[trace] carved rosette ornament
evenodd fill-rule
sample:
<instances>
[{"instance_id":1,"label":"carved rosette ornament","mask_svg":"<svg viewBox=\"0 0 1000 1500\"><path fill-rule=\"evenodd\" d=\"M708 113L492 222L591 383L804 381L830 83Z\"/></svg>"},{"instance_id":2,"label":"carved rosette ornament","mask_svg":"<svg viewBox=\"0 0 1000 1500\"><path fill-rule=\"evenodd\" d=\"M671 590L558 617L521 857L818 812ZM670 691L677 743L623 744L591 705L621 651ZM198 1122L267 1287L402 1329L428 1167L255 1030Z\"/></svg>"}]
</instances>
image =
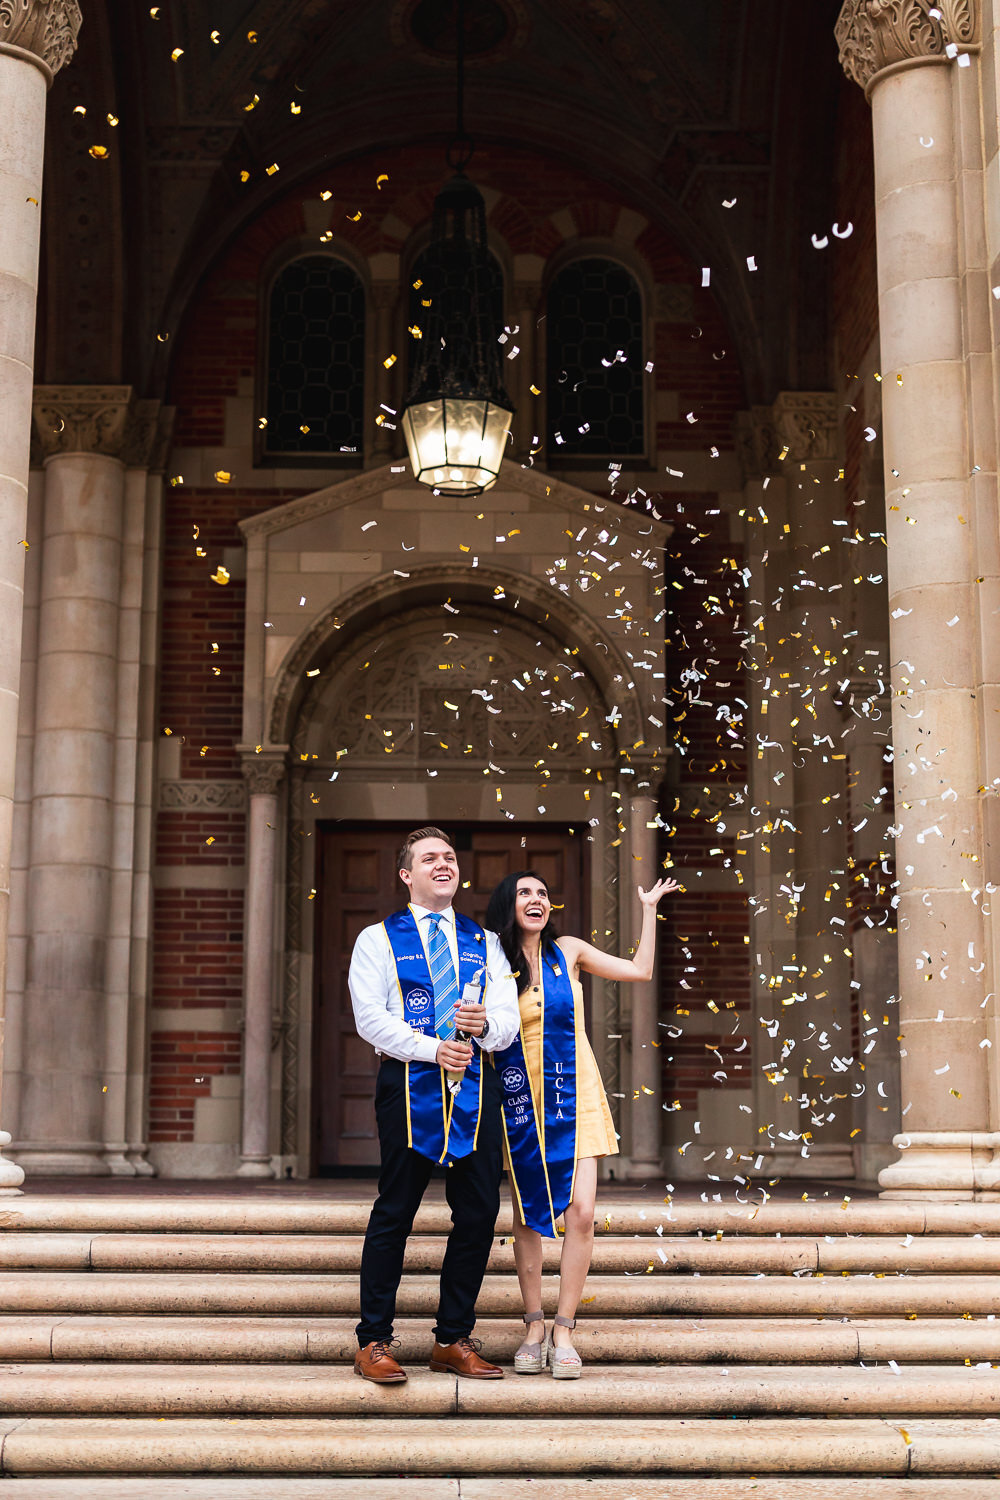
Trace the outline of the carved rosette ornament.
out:
<instances>
[{"instance_id":1,"label":"carved rosette ornament","mask_svg":"<svg viewBox=\"0 0 1000 1500\"><path fill-rule=\"evenodd\" d=\"M76 49L82 14L77 0L0 0L0 51L11 49L30 54L42 63L50 78L69 62Z\"/></svg>"},{"instance_id":2,"label":"carved rosette ornament","mask_svg":"<svg viewBox=\"0 0 1000 1500\"><path fill-rule=\"evenodd\" d=\"M874 81L884 70L906 64L948 60L963 51L978 50L980 39L980 18L981 0L845 0L835 28L840 62L847 75L868 93Z\"/></svg>"}]
</instances>

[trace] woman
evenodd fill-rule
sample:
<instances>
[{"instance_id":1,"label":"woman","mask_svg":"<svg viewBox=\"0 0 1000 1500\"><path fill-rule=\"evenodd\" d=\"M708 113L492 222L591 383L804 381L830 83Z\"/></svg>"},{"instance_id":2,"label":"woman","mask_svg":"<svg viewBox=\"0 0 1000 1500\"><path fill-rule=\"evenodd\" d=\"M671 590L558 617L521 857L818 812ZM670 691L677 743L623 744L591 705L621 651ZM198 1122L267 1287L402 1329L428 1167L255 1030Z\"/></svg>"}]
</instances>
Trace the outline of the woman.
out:
<instances>
[{"instance_id":1,"label":"woman","mask_svg":"<svg viewBox=\"0 0 1000 1500\"><path fill-rule=\"evenodd\" d=\"M653 972L657 904L662 896L680 888L673 879L660 880L648 892L638 887L643 925L634 958L624 959L605 954L578 937L557 937L550 921L551 903L545 883L533 870L505 876L490 897L484 924L497 933L517 980L521 1021L519 1037L495 1058L504 1088L504 1127L513 1209L515 1263L525 1309L526 1339L515 1355L515 1372L540 1373L549 1362L554 1378L579 1378L583 1365L572 1345L571 1332L592 1255L598 1157L617 1154L617 1138L598 1067L584 1029L580 973L616 981L649 981ZM556 1236L556 1220L562 1212L565 1224L558 1307L550 1340L544 1324L541 1305L542 1235Z\"/></svg>"}]
</instances>

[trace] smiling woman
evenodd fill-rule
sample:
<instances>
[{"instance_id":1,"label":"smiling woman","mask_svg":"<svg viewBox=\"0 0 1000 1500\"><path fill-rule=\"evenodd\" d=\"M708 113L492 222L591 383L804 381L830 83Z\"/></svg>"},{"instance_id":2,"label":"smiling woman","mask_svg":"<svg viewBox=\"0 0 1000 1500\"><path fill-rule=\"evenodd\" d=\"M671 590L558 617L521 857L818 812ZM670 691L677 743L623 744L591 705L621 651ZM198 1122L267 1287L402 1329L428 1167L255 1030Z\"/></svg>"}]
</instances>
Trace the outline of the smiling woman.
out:
<instances>
[{"instance_id":1,"label":"smiling woman","mask_svg":"<svg viewBox=\"0 0 1000 1500\"><path fill-rule=\"evenodd\" d=\"M637 888L643 912L640 939L633 959L622 959L604 953L578 937L557 937L551 922L552 905L548 888L536 871L512 872L496 886L487 909L486 926L497 933L517 981L520 1018L519 1036L496 1059L504 1091L505 1160L512 1194L515 1260L525 1309L526 1339L514 1358L518 1373L541 1373L549 1363L554 1379L577 1379L583 1368L570 1337L591 1258L598 1158L618 1153L618 1144L604 1086L583 1024L582 972L617 981L647 982L653 973L656 908L662 896L679 888L675 880L660 880L648 891ZM556 1236L558 1216L564 1215L565 1235L561 1257L559 1305L550 1342L541 1308L542 1235Z\"/></svg>"}]
</instances>

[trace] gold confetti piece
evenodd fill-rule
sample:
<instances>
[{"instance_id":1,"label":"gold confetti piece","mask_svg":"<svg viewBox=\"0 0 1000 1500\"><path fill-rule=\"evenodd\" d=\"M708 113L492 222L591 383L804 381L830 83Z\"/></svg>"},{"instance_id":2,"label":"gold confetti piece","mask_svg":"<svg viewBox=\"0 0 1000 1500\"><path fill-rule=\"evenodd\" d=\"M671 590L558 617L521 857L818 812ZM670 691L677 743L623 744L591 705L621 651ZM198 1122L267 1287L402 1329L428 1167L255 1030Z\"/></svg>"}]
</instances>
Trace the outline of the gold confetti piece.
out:
<instances>
[{"instance_id":1,"label":"gold confetti piece","mask_svg":"<svg viewBox=\"0 0 1000 1500\"><path fill-rule=\"evenodd\" d=\"M903 1438L906 1446L912 1446L912 1440L908 1432L905 1428L901 1427L898 1430Z\"/></svg>"},{"instance_id":2,"label":"gold confetti piece","mask_svg":"<svg viewBox=\"0 0 1000 1500\"><path fill-rule=\"evenodd\" d=\"M28 196L25 201L34 205L35 206L39 206L39 201L36 197Z\"/></svg>"},{"instance_id":3,"label":"gold confetti piece","mask_svg":"<svg viewBox=\"0 0 1000 1500\"><path fill-rule=\"evenodd\" d=\"M269 177L275 175L280 169L278 163L271 163L266 169L266 173Z\"/></svg>"},{"instance_id":4,"label":"gold confetti piece","mask_svg":"<svg viewBox=\"0 0 1000 1500\"><path fill-rule=\"evenodd\" d=\"M320 197L323 202L328 201L333 196L331 190L322 190L320 193Z\"/></svg>"},{"instance_id":5,"label":"gold confetti piece","mask_svg":"<svg viewBox=\"0 0 1000 1500\"><path fill-rule=\"evenodd\" d=\"M254 30L252 30L247 32L247 39L249 43L256 44L258 40L258 33Z\"/></svg>"},{"instance_id":6,"label":"gold confetti piece","mask_svg":"<svg viewBox=\"0 0 1000 1500\"><path fill-rule=\"evenodd\" d=\"M184 484L184 479L183 475L176 475L170 477L168 481L172 488Z\"/></svg>"},{"instance_id":7,"label":"gold confetti piece","mask_svg":"<svg viewBox=\"0 0 1000 1500\"><path fill-rule=\"evenodd\" d=\"M249 112L256 108L259 102L259 96L255 93L249 103L243 106L245 112Z\"/></svg>"},{"instance_id":8,"label":"gold confetti piece","mask_svg":"<svg viewBox=\"0 0 1000 1500\"><path fill-rule=\"evenodd\" d=\"M211 650L212 654L217 654L220 649L218 643L213 641L211 644Z\"/></svg>"},{"instance_id":9,"label":"gold confetti piece","mask_svg":"<svg viewBox=\"0 0 1000 1500\"><path fill-rule=\"evenodd\" d=\"M220 469L214 473L214 477L217 482L221 484L227 484L231 482L232 476L232 472Z\"/></svg>"},{"instance_id":10,"label":"gold confetti piece","mask_svg":"<svg viewBox=\"0 0 1000 1500\"><path fill-rule=\"evenodd\" d=\"M294 101L290 102L290 111L292 115L300 115L302 111L302 106Z\"/></svg>"},{"instance_id":11,"label":"gold confetti piece","mask_svg":"<svg viewBox=\"0 0 1000 1500\"><path fill-rule=\"evenodd\" d=\"M362 211L359 209L356 213L345 215L352 222L359 222L362 217Z\"/></svg>"},{"instance_id":12,"label":"gold confetti piece","mask_svg":"<svg viewBox=\"0 0 1000 1500\"><path fill-rule=\"evenodd\" d=\"M210 845L214 844L215 840L215 836L208 836L205 841L206 845Z\"/></svg>"},{"instance_id":13,"label":"gold confetti piece","mask_svg":"<svg viewBox=\"0 0 1000 1500\"><path fill-rule=\"evenodd\" d=\"M310 900L314 900L317 893L315 888L312 888L309 893L307 899Z\"/></svg>"},{"instance_id":14,"label":"gold confetti piece","mask_svg":"<svg viewBox=\"0 0 1000 1500\"><path fill-rule=\"evenodd\" d=\"M199 558L203 558L207 555L206 551L203 547L199 546L196 549L196 554Z\"/></svg>"},{"instance_id":15,"label":"gold confetti piece","mask_svg":"<svg viewBox=\"0 0 1000 1500\"><path fill-rule=\"evenodd\" d=\"M305 676L312 678L320 675L321 670L320 668L308 669Z\"/></svg>"},{"instance_id":16,"label":"gold confetti piece","mask_svg":"<svg viewBox=\"0 0 1000 1500\"><path fill-rule=\"evenodd\" d=\"M93 158L101 160L109 158L109 151L107 147L102 145L92 145L89 149L89 153Z\"/></svg>"},{"instance_id":17,"label":"gold confetti piece","mask_svg":"<svg viewBox=\"0 0 1000 1500\"><path fill-rule=\"evenodd\" d=\"M171 60L174 62L178 61L180 57L184 55L184 48L174 48L171 54Z\"/></svg>"},{"instance_id":18,"label":"gold confetti piece","mask_svg":"<svg viewBox=\"0 0 1000 1500\"><path fill-rule=\"evenodd\" d=\"M219 30L213 30L210 34L210 39L214 44L219 45L221 38Z\"/></svg>"},{"instance_id":19,"label":"gold confetti piece","mask_svg":"<svg viewBox=\"0 0 1000 1500\"><path fill-rule=\"evenodd\" d=\"M380 190L384 184L389 182L389 177L387 173L383 173L378 175L376 182L377 189Z\"/></svg>"},{"instance_id":20,"label":"gold confetti piece","mask_svg":"<svg viewBox=\"0 0 1000 1500\"><path fill-rule=\"evenodd\" d=\"M226 585L230 580L230 572L221 564L219 564L216 572L211 576L211 580L220 585Z\"/></svg>"},{"instance_id":21,"label":"gold confetti piece","mask_svg":"<svg viewBox=\"0 0 1000 1500\"><path fill-rule=\"evenodd\" d=\"M166 343L169 339L170 336L169 333L157 333L156 336L157 341L161 343Z\"/></svg>"},{"instance_id":22,"label":"gold confetti piece","mask_svg":"<svg viewBox=\"0 0 1000 1500\"><path fill-rule=\"evenodd\" d=\"M86 106L81 104L76 106L73 111L74 114L78 114L82 116L86 116L87 110Z\"/></svg>"},{"instance_id":23,"label":"gold confetti piece","mask_svg":"<svg viewBox=\"0 0 1000 1500\"><path fill-rule=\"evenodd\" d=\"M203 745L200 749L199 753L200 757L204 758L210 749L210 745Z\"/></svg>"},{"instance_id":24,"label":"gold confetti piece","mask_svg":"<svg viewBox=\"0 0 1000 1500\"><path fill-rule=\"evenodd\" d=\"M308 424L300 424L300 432L304 435L308 435L310 428Z\"/></svg>"},{"instance_id":25,"label":"gold confetti piece","mask_svg":"<svg viewBox=\"0 0 1000 1500\"><path fill-rule=\"evenodd\" d=\"M119 118L113 114L109 112L106 116L108 124L113 128L118 126L119 122Z\"/></svg>"},{"instance_id":26,"label":"gold confetti piece","mask_svg":"<svg viewBox=\"0 0 1000 1500\"><path fill-rule=\"evenodd\" d=\"M961 1092L952 1088L949 1092L952 1096L960 1100L962 1096Z\"/></svg>"},{"instance_id":27,"label":"gold confetti piece","mask_svg":"<svg viewBox=\"0 0 1000 1500\"><path fill-rule=\"evenodd\" d=\"M160 6L154 6L150 8L149 13L150 17L155 20L159 19Z\"/></svg>"},{"instance_id":28,"label":"gold confetti piece","mask_svg":"<svg viewBox=\"0 0 1000 1500\"><path fill-rule=\"evenodd\" d=\"M26 539L20 539L19 543L25 550L29 550L30 544Z\"/></svg>"},{"instance_id":29,"label":"gold confetti piece","mask_svg":"<svg viewBox=\"0 0 1000 1500\"><path fill-rule=\"evenodd\" d=\"M394 354L390 354L383 362L384 368L389 369L397 362L397 356Z\"/></svg>"},{"instance_id":30,"label":"gold confetti piece","mask_svg":"<svg viewBox=\"0 0 1000 1500\"><path fill-rule=\"evenodd\" d=\"M165 727L163 731L165 736L171 736L173 732L171 728Z\"/></svg>"}]
</instances>

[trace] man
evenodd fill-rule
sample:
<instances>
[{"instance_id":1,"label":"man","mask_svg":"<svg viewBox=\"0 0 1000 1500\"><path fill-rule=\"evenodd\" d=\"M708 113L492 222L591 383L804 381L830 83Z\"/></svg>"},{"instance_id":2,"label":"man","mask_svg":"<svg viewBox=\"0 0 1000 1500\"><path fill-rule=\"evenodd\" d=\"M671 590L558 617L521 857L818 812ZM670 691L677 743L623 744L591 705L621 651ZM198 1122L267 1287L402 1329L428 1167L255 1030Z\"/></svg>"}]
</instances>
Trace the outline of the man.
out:
<instances>
[{"instance_id":1,"label":"man","mask_svg":"<svg viewBox=\"0 0 1000 1500\"><path fill-rule=\"evenodd\" d=\"M401 1383L407 1376L391 1352L396 1298L407 1239L435 1163L447 1164L446 1195L453 1221L444 1256L430 1369L476 1378L500 1378L503 1370L481 1359L473 1334L476 1301L488 1261L498 1211L502 1165L501 1086L489 1055L509 1045L520 1028L516 985L497 938L451 908L460 877L455 850L441 829L426 826L408 834L398 855L399 876L412 898L407 909L361 931L353 952L348 979L358 1034L382 1055L374 1097L381 1155L378 1195L367 1226L361 1266L361 1305L355 1373L376 1383Z\"/></svg>"}]
</instances>

